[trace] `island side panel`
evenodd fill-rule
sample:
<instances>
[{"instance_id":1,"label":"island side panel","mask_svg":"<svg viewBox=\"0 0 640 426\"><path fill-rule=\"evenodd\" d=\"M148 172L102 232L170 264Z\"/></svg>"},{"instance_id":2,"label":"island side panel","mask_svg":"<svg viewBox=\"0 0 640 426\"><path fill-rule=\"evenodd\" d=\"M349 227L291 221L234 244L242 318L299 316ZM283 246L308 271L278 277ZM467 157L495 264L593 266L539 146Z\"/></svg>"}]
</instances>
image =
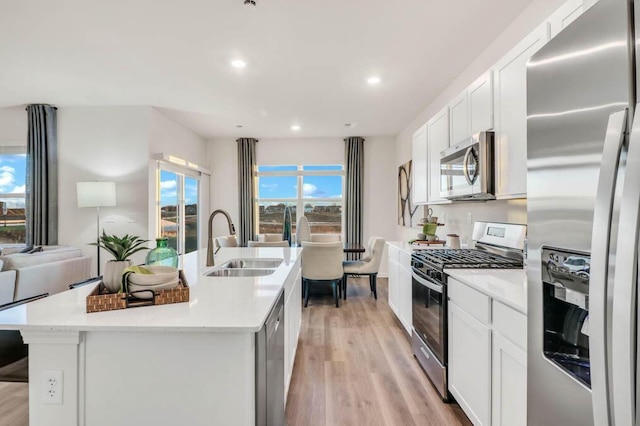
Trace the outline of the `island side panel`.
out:
<instances>
[{"instance_id":1,"label":"island side panel","mask_svg":"<svg viewBox=\"0 0 640 426\"><path fill-rule=\"evenodd\" d=\"M191 425L255 425L255 341L253 333L171 332L85 332L85 391L86 425L97 426L130 425Z\"/></svg>"}]
</instances>

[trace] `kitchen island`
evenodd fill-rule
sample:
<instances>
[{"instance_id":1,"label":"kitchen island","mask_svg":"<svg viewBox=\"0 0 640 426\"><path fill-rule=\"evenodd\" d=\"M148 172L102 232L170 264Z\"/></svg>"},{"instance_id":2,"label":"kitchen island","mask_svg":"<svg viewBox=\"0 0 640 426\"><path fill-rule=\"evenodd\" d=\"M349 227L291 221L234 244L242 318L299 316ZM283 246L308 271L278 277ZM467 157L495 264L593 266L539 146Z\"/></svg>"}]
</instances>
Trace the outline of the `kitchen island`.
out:
<instances>
[{"instance_id":1,"label":"kitchen island","mask_svg":"<svg viewBox=\"0 0 640 426\"><path fill-rule=\"evenodd\" d=\"M183 268L190 287L190 302L87 314L84 301L95 285L88 285L8 310L0 312L0 329L18 329L29 346L29 423L34 426L103 425L213 425L255 425L256 332L261 329L270 311L283 290L285 295L285 393L289 381L297 344L301 316L300 249L278 248L224 248L215 257L217 266L236 258L284 259L271 275L255 277L211 277L204 275L215 268L205 266L205 250L185 256ZM61 403L52 403L44 377L62 373Z\"/></svg>"}]
</instances>

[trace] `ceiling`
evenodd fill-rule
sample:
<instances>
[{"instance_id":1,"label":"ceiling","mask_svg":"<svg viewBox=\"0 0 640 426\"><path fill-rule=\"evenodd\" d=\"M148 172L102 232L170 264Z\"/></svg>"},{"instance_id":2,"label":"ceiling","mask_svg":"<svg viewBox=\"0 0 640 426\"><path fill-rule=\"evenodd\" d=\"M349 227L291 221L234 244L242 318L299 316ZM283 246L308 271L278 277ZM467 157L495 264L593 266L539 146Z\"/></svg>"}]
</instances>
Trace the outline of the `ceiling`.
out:
<instances>
[{"instance_id":1,"label":"ceiling","mask_svg":"<svg viewBox=\"0 0 640 426\"><path fill-rule=\"evenodd\" d=\"M31 103L51 103L59 106L82 105L154 105L203 137L307 137L396 135L493 41L532 0L256 0L257 6L244 5L242 0L56 0L2 0L0 10L0 107ZM231 68L230 61L241 57L248 63L245 69ZM376 86L368 85L366 79L375 74L383 80ZM302 127L297 133L290 128L295 124ZM353 128L344 127L346 123L357 123Z\"/></svg>"}]
</instances>

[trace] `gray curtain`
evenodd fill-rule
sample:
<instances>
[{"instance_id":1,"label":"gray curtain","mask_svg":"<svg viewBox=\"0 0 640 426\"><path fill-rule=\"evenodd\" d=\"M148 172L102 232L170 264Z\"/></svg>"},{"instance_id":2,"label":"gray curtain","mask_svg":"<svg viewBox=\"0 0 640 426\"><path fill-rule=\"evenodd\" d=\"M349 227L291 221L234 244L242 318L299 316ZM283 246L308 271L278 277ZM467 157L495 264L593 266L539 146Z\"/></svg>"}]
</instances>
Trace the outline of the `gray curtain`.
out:
<instances>
[{"instance_id":1,"label":"gray curtain","mask_svg":"<svg viewBox=\"0 0 640 426\"><path fill-rule=\"evenodd\" d=\"M26 244L41 245L55 245L58 241L58 187L57 122L56 107L36 104L27 106L28 120L28 130L26 184Z\"/></svg>"},{"instance_id":2,"label":"gray curtain","mask_svg":"<svg viewBox=\"0 0 640 426\"><path fill-rule=\"evenodd\" d=\"M363 212L364 159L364 139L361 137L350 137L345 139L345 228L345 232L346 242L362 244ZM359 259L362 256L358 253L351 253L347 255L349 260Z\"/></svg>"},{"instance_id":3,"label":"gray curtain","mask_svg":"<svg viewBox=\"0 0 640 426\"><path fill-rule=\"evenodd\" d=\"M254 240L257 234L256 229L256 220L255 201L256 197L255 190L256 150L257 139L249 138L241 138L237 139L238 147L238 173L239 207L240 223L238 235L239 245L245 247L249 240Z\"/></svg>"}]
</instances>

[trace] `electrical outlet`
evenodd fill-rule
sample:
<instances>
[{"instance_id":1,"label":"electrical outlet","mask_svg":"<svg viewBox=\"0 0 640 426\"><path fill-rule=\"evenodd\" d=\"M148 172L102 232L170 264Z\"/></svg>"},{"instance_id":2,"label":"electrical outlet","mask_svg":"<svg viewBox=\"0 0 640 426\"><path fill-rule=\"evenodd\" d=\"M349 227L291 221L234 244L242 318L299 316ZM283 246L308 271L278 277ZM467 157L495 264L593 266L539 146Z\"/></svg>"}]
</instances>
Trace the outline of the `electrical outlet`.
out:
<instances>
[{"instance_id":1,"label":"electrical outlet","mask_svg":"<svg viewBox=\"0 0 640 426\"><path fill-rule=\"evenodd\" d=\"M472 212L468 212L467 219L467 221L469 225L473 224L473 216Z\"/></svg>"},{"instance_id":2,"label":"electrical outlet","mask_svg":"<svg viewBox=\"0 0 640 426\"><path fill-rule=\"evenodd\" d=\"M127 215L128 221L128 223L136 223L137 221L137 217L135 213L130 213Z\"/></svg>"},{"instance_id":3,"label":"electrical outlet","mask_svg":"<svg viewBox=\"0 0 640 426\"><path fill-rule=\"evenodd\" d=\"M46 404L62 404L63 398L63 372L60 370L44 370L42 377L42 401Z\"/></svg>"}]
</instances>

